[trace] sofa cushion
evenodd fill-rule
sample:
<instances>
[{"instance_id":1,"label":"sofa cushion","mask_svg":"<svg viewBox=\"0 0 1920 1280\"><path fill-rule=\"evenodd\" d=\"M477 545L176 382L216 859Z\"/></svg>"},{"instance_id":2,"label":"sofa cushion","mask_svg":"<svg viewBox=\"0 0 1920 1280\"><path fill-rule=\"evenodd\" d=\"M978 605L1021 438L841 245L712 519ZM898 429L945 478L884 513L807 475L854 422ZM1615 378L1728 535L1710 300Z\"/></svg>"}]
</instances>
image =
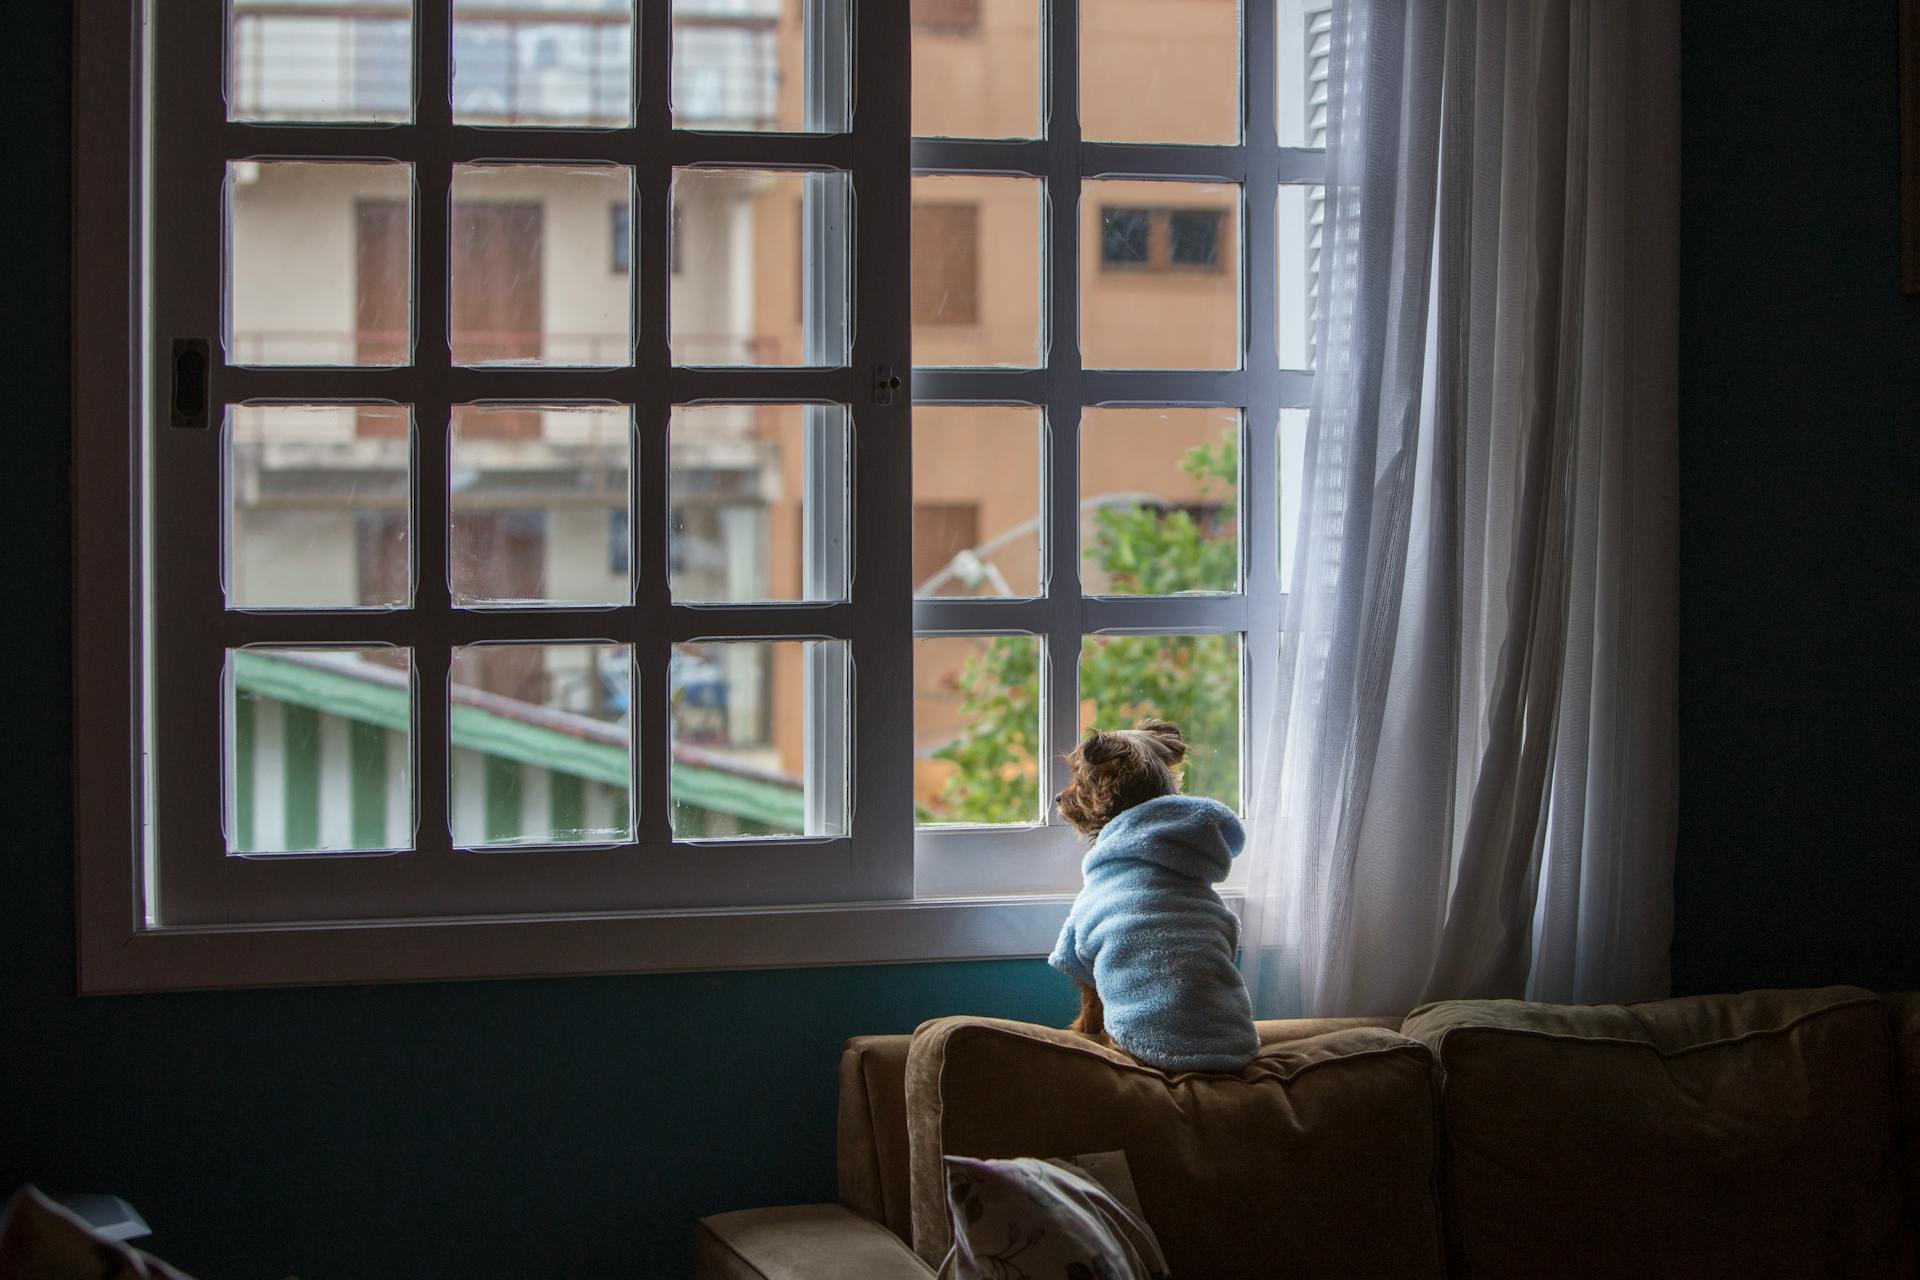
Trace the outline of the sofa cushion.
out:
<instances>
[{"instance_id":1,"label":"sofa cushion","mask_svg":"<svg viewBox=\"0 0 1920 1280\"><path fill-rule=\"evenodd\" d=\"M1895 1090L1887 1019L1876 996L1858 989L1840 988L1575 1008L1500 1001L1446 1003L1414 1011L1403 1030L1435 1047L1442 1068L1450 1233L1457 1277L1536 1277L1913 1277L1913 1247L1895 1151Z\"/></svg>"},{"instance_id":2,"label":"sofa cushion","mask_svg":"<svg viewBox=\"0 0 1920 1280\"><path fill-rule=\"evenodd\" d=\"M1432 1060L1424 1046L1381 1028L1357 1028L1264 1046L1255 1061L1236 1075L1165 1074L1073 1033L997 1020L952 1017L923 1025L911 1044L906 1083L914 1247L923 1258L937 1263L951 1244L942 1163L943 1156L1071 1158L1081 1152L1119 1149L1125 1152L1145 1219L1156 1231L1173 1275L1218 1280L1271 1276L1283 1261L1287 1273L1320 1277L1441 1277L1445 1256L1434 1180L1438 1161Z\"/></svg>"},{"instance_id":3,"label":"sofa cushion","mask_svg":"<svg viewBox=\"0 0 1920 1280\"><path fill-rule=\"evenodd\" d=\"M1167 1266L1150 1225L1088 1171L1062 1160L983 1160L951 1155L944 1159L948 1186L949 1219L956 1243L939 1272L940 1280L999 1280L1013 1274L1025 1280L1169 1280Z\"/></svg>"}]
</instances>

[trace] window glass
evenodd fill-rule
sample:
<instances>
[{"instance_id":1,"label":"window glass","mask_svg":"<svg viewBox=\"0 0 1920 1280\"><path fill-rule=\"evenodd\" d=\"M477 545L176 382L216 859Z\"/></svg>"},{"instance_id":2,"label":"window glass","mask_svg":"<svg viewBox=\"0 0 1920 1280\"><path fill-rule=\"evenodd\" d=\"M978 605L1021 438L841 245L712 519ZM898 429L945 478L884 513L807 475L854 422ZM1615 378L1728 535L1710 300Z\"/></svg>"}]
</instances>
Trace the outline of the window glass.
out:
<instances>
[{"instance_id":1,"label":"window glass","mask_svg":"<svg viewBox=\"0 0 1920 1280\"><path fill-rule=\"evenodd\" d=\"M224 760L226 841L228 854L359 852L405 849L413 844L412 740L414 709L411 650L404 648L316 648L254 646L226 651Z\"/></svg>"},{"instance_id":2,"label":"window glass","mask_svg":"<svg viewBox=\"0 0 1920 1280\"><path fill-rule=\"evenodd\" d=\"M670 673L673 827L677 839L707 839L786 835L820 837L844 835L850 818L847 758L851 674L847 645L841 641L705 640L674 645Z\"/></svg>"},{"instance_id":3,"label":"window glass","mask_svg":"<svg viewBox=\"0 0 1920 1280\"><path fill-rule=\"evenodd\" d=\"M450 482L447 560L450 587L456 606L575 606L627 604L633 595L625 555L616 568L602 552L610 521L617 518L623 531L628 523L633 411L628 406L495 403L454 406L449 452Z\"/></svg>"},{"instance_id":4,"label":"window glass","mask_svg":"<svg viewBox=\"0 0 1920 1280\"><path fill-rule=\"evenodd\" d=\"M412 347L412 167L405 163L237 160L227 164L226 348L230 363L242 365L403 365L410 362Z\"/></svg>"},{"instance_id":5,"label":"window glass","mask_svg":"<svg viewBox=\"0 0 1920 1280\"><path fill-rule=\"evenodd\" d=\"M1232 409L1091 409L1082 416L1080 439L1082 588L1089 595L1162 595L1235 592L1240 586L1238 519L1240 414Z\"/></svg>"},{"instance_id":6,"label":"window glass","mask_svg":"<svg viewBox=\"0 0 1920 1280\"><path fill-rule=\"evenodd\" d=\"M450 255L451 344L456 365L620 366L633 362L632 302L627 272L608 272L603 256L605 209L630 205L631 171L619 166L461 165L454 171Z\"/></svg>"},{"instance_id":7,"label":"window glass","mask_svg":"<svg viewBox=\"0 0 1920 1280\"><path fill-rule=\"evenodd\" d=\"M451 658L449 800L453 841L460 848L626 841L632 838L631 702L633 654L628 645L580 643L556 644L486 643L455 648Z\"/></svg>"},{"instance_id":8,"label":"window glass","mask_svg":"<svg viewBox=\"0 0 1920 1280\"><path fill-rule=\"evenodd\" d=\"M1005 139L1027 139L1041 136L1041 10L1040 0L912 0L912 129L916 136Z\"/></svg>"},{"instance_id":9,"label":"window glass","mask_svg":"<svg viewBox=\"0 0 1920 1280\"><path fill-rule=\"evenodd\" d=\"M1080 343L1083 364L1098 369L1232 369L1240 366L1242 299L1239 256L1241 190L1236 186L1184 181L1094 180L1083 183L1081 200Z\"/></svg>"},{"instance_id":10,"label":"window glass","mask_svg":"<svg viewBox=\"0 0 1920 1280\"><path fill-rule=\"evenodd\" d=\"M633 78L632 0L566 0L565 5L527 5L524 0L453 0L452 88L454 119L459 124L572 127L617 127L632 122Z\"/></svg>"},{"instance_id":11,"label":"window glass","mask_svg":"<svg viewBox=\"0 0 1920 1280\"><path fill-rule=\"evenodd\" d=\"M844 407L794 404L677 405L671 420L669 481L671 578L674 600L689 603L740 603L845 599L848 544L846 536L848 417Z\"/></svg>"},{"instance_id":12,"label":"window glass","mask_svg":"<svg viewBox=\"0 0 1920 1280\"><path fill-rule=\"evenodd\" d=\"M800 0L673 0L673 118L676 128L719 131L835 133L849 127L848 34L847 0L805 3Z\"/></svg>"},{"instance_id":13,"label":"window glass","mask_svg":"<svg viewBox=\"0 0 1920 1280\"><path fill-rule=\"evenodd\" d=\"M228 7L227 118L234 121L292 123L405 123L412 119L412 0L358 0L351 4L290 3L286 0L231 0Z\"/></svg>"},{"instance_id":14,"label":"window glass","mask_svg":"<svg viewBox=\"0 0 1920 1280\"><path fill-rule=\"evenodd\" d=\"M1182 144L1232 144L1240 139L1240 5L1232 0L1084 0L1080 7L1080 117L1083 136L1092 141Z\"/></svg>"},{"instance_id":15,"label":"window glass","mask_svg":"<svg viewBox=\"0 0 1920 1280\"><path fill-rule=\"evenodd\" d=\"M915 642L915 793L917 821L922 825L984 825L1029 824L1041 819L1044 780L1040 693L1041 639L1031 635L923 637Z\"/></svg>"},{"instance_id":16,"label":"window glass","mask_svg":"<svg viewBox=\"0 0 1920 1280\"><path fill-rule=\"evenodd\" d=\"M1033 406L919 405L914 409L913 520L915 595L920 596L1030 597L1040 595L1044 576L1042 503L1045 439L1043 410Z\"/></svg>"},{"instance_id":17,"label":"window glass","mask_svg":"<svg viewBox=\"0 0 1920 1280\"><path fill-rule=\"evenodd\" d=\"M413 599L411 540L412 450L410 409L397 404L235 405L228 409L225 437L226 547L224 579L229 608L405 608Z\"/></svg>"},{"instance_id":18,"label":"window glass","mask_svg":"<svg viewBox=\"0 0 1920 1280\"><path fill-rule=\"evenodd\" d=\"M688 366L845 366L851 355L849 244L852 192L849 176L838 172L681 169L674 176L673 273L671 281L671 344L674 363Z\"/></svg>"},{"instance_id":19,"label":"window glass","mask_svg":"<svg viewBox=\"0 0 1920 1280\"><path fill-rule=\"evenodd\" d=\"M1080 731L1131 729L1143 718L1164 718L1180 727L1190 750L1182 771L1184 792L1214 798L1238 810L1241 804L1241 681L1240 636L1232 634L1098 635L1084 637L1079 673Z\"/></svg>"},{"instance_id":20,"label":"window glass","mask_svg":"<svg viewBox=\"0 0 1920 1280\"><path fill-rule=\"evenodd\" d=\"M1037 367L1043 360L1042 222L1045 205L1043 184L1035 179L932 175L913 178L912 262L913 360L918 366Z\"/></svg>"}]
</instances>

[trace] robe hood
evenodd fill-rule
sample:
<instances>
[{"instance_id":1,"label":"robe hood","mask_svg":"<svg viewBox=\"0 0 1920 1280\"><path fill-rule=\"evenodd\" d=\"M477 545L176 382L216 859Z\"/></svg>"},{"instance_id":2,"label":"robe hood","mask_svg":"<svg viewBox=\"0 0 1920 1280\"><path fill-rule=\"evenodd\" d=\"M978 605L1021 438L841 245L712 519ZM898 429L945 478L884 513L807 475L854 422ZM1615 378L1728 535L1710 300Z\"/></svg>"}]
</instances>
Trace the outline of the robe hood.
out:
<instances>
[{"instance_id":1,"label":"robe hood","mask_svg":"<svg viewBox=\"0 0 1920 1280\"><path fill-rule=\"evenodd\" d=\"M1096 869L1124 861L1148 862L1207 883L1217 883L1229 873L1232 860L1245 846L1245 830L1239 819L1228 806L1207 797L1173 795L1158 797L1126 810L1103 829L1082 863L1083 876L1091 876Z\"/></svg>"}]
</instances>

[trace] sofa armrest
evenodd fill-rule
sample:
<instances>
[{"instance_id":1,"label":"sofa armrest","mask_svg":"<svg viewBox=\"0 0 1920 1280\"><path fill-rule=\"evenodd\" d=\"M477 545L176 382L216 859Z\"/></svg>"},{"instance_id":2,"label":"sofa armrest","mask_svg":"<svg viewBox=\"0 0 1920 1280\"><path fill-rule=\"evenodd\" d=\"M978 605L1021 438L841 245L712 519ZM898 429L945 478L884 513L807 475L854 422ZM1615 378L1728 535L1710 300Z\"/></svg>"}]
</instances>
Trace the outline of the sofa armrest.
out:
<instances>
[{"instance_id":1,"label":"sofa armrest","mask_svg":"<svg viewBox=\"0 0 1920 1280\"><path fill-rule=\"evenodd\" d=\"M837 1205L807 1205L737 1211L700 1219L696 1226L694 1280L813 1280L857 1276L865 1280L925 1280L933 1274L907 1246L883 1226Z\"/></svg>"}]
</instances>

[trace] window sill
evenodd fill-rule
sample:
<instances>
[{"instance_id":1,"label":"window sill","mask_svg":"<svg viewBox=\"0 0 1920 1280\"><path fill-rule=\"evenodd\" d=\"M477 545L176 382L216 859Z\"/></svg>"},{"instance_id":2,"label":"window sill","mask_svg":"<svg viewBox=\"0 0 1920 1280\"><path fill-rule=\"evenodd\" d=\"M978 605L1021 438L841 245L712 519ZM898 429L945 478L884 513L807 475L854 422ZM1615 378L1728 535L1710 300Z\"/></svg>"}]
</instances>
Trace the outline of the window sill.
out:
<instances>
[{"instance_id":1,"label":"window sill","mask_svg":"<svg viewBox=\"0 0 1920 1280\"><path fill-rule=\"evenodd\" d=\"M770 908L623 914L144 929L120 936L83 938L79 991L89 995L201 989L961 961L1045 956L1054 943L1072 895L1056 894L1017 897L933 899Z\"/></svg>"}]
</instances>

